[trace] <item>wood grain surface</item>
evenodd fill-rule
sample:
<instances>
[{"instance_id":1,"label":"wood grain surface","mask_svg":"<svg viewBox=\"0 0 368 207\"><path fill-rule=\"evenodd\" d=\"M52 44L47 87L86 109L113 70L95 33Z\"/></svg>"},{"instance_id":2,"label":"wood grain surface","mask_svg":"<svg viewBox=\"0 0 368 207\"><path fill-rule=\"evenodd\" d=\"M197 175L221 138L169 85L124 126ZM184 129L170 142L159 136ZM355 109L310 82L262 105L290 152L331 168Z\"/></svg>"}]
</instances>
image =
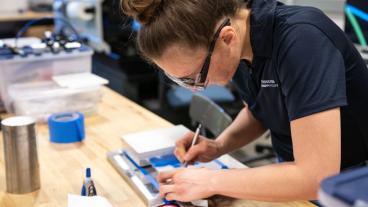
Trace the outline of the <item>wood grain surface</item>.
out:
<instances>
[{"instance_id":1,"label":"wood grain surface","mask_svg":"<svg viewBox=\"0 0 368 207\"><path fill-rule=\"evenodd\" d=\"M75 144L52 144L49 140L48 130L46 125L39 125L37 142L40 167L41 183L41 189L33 193L21 195L6 194L5 169L2 134L0 139L0 207L67 207L67 193L80 194L85 169L88 165L92 170L92 177L95 182L98 194L107 198L114 207L144 207L145 205L107 160L106 156L107 152L118 149L124 146L120 138L122 134L173 126L172 124L123 97L109 89L103 88L104 96L97 113L91 116L86 119L86 138L84 142ZM244 207L300 207L315 206L307 202L275 203L269 203L250 201L226 199L218 196L213 202L215 206Z\"/></svg>"}]
</instances>

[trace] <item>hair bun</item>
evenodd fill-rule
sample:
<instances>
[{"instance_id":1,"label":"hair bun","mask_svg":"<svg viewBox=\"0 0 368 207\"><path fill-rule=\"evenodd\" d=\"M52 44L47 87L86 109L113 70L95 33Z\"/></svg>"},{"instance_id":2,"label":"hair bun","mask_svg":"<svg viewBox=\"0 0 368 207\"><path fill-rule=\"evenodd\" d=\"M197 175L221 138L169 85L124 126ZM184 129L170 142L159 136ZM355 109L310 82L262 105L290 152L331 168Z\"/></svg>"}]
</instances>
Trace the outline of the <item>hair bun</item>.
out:
<instances>
[{"instance_id":1,"label":"hair bun","mask_svg":"<svg viewBox=\"0 0 368 207\"><path fill-rule=\"evenodd\" d=\"M155 15L156 11L161 4L163 0L121 0L121 5L122 9L125 14L134 18L143 24L148 23Z\"/></svg>"}]
</instances>

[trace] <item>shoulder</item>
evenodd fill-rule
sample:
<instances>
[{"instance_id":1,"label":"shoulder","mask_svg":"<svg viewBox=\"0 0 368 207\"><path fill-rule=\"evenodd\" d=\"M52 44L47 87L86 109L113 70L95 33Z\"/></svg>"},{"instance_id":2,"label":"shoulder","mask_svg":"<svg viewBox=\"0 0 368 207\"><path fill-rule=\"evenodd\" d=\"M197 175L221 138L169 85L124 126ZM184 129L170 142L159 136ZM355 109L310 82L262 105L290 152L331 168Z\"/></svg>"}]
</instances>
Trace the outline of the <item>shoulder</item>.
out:
<instances>
[{"instance_id":1,"label":"shoulder","mask_svg":"<svg viewBox=\"0 0 368 207\"><path fill-rule=\"evenodd\" d=\"M275 37L274 42L275 40L276 45L286 37L292 33L292 35L300 34L321 35L330 36L329 34L335 29L334 24L322 11L314 7L296 6L279 5L275 11L274 29Z\"/></svg>"},{"instance_id":2,"label":"shoulder","mask_svg":"<svg viewBox=\"0 0 368 207\"><path fill-rule=\"evenodd\" d=\"M304 23L315 24L319 23L319 21L324 20L328 20L328 18L320 9L312 7L302 6L292 6L280 4L276 7L275 14L275 23L285 25L283 26L298 24Z\"/></svg>"},{"instance_id":3,"label":"shoulder","mask_svg":"<svg viewBox=\"0 0 368 207\"><path fill-rule=\"evenodd\" d=\"M311 50L315 50L317 48L321 48L322 43L329 42L328 47L334 47L336 40L336 34L339 34L336 27L337 27L321 10L312 7L279 5L275 11L274 28L273 49L274 47L274 57L284 56L290 49L299 50L307 52Z\"/></svg>"}]
</instances>

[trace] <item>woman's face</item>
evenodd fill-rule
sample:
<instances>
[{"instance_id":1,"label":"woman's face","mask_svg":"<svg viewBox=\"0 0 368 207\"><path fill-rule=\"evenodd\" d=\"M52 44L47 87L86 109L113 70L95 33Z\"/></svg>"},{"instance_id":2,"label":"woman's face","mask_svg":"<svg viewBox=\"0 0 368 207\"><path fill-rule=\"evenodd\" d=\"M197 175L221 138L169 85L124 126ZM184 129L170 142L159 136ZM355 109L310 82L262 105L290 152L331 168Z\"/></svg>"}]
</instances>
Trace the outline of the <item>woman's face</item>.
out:
<instances>
[{"instance_id":1,"label":"woman's face","mask_svg":"<svg viewBox=\"0 0 368 207\"><path fill-rule=\"evenodd\" d=\"M208 50L202 47L198 48L191 48L177 44L172 44L163 54L160 58L153 60L164 72L176 78L190 78L195 79L200 72L208 54ZM240 60L241 46L234 44L235 40L226 41L220 38L217 41L210 61L207 79L208 84L225 85L232 79Z\"/></svg>"}]
</instances>

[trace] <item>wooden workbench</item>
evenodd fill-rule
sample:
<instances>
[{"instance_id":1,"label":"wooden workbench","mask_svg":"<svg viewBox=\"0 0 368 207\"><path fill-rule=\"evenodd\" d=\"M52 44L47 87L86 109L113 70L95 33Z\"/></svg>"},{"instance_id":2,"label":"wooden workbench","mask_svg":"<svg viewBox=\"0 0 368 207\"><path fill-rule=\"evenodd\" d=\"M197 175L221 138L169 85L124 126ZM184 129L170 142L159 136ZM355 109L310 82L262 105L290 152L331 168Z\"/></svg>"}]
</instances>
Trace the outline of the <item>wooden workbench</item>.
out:
<instances>
[{"instance_id":1,"label":"wooden workbench","mask_svg":"<svg viewBox=\"0 0 368 207\"><path fill-rule=\"evenodd\" d=\"M79 194L84 176L85 167L90 166L92 170L92 176L96 184L98 194L107 198L114 207L144 207L145 205L107 160L106 155L107 152L121 148L123 144L120 138L122 134L135 132L163 127L170 127L170 123L157 116L107 88L104 88L104 96L97 114L86 119L86 138L83 143L62 145L58 144L53 144L48 141L48 133L47 128L44 124L38 127L38 153L40 165L41 183L41 190L33 193L22 195L14 195L6 193L4 157L3 152L3 141L0 134L0 207L67 207L67 193ZM301 207L314 206L308 202L278 203L265 203L235 200L225 200L220 206L249 207L253 206L262 207Z\"/></svg>"}]
</instances>

